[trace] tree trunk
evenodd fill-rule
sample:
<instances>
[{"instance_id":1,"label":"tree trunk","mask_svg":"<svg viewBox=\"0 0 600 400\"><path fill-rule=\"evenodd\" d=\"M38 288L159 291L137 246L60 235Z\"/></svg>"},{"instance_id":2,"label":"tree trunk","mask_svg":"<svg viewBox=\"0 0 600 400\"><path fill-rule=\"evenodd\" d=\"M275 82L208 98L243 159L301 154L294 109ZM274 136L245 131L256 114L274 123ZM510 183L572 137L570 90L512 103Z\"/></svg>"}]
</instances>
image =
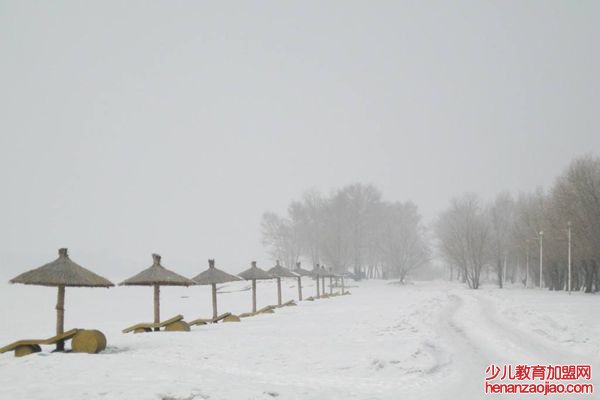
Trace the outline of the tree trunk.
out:
<instances>
[{"instance_id":1,"label":"tree trunk","mask_svg":"<svg viewBox=\"0 0 600 400\"><path fill-rule=\"evenodd\" d=\"M408 273L408 271L403 271L401 275L401 279L402 283L406 283L406 277Z\"/></svg>"},{"instance_id":2,"label":"tree trunk","mask_svg":"<svg viewBox=\"0 0 600 400\"><path fill-rule=\"evenodd\" d=\"M160 323L160 285L156 284L154 286L154 323ZM159 328L154 328L155 331L159 331Z\"/></svg>"},{"instance_id":3,"label":"tree trunk","mask_svg":"<svg viewBox=\"0 0 600 400\"><path fill-rule=\"evenodd\" d=\"M591 293L592 291L593 275L591 265L588 265L588 264L587 260L582 261L582 263L584 271L584 281L585 293Z\"/></svg>"},{"instance_id":4,"label":"tree trunk","mask_svg":"<svg viewBox=\"0 0 600 400\"><path fill-rule=\"evenodd\" d=\"M282 305L282 301L281 284L281 278L279 277L277 277L277 287L278 305L280 306Z\"/></svg>"},{"instance_id":5,"label":"tree trunk","mask_svg":"<svg viewBox=\"0 0 600 400\"><path fill-rule=\"evenodd\" d=\"M298 288L298 295L299 301L302 301L302 287L301 276L298 276L297 278L298 284L297 282Z\"/></svg>"},{"instance_id":6,"label":"tree trunk","mask_svg":"<svg viewBox=\"0 0 600 400\"><path fill-rule=\"evenodd\" d=\"M218 317L217 302L217 290L216 285L214 282L212 285L212 301L213 315L213 319L215 319Z\"/></svg>"},{"instance_id":7,"label":"tree trunk","mask_svg":"<svg viewBox=\"0 0 600 400\"><path fill-rule=\"evenodd\" d=\"M58 287L57 303L56 307L57 313L57 317L56 334L59 335L64 333L64 308L65 290L65 286L62 285ZM64 351L64 341L60 341L56 343L56 351Z\"/></svg>"},{"instance_id":8,"label":"tree trunk","mask_svg":"<svg viewBox=\"0 0 600 400\"><path fill-rule=\"evenodd\" d=\"M596 260L591 260L592 268L592 270L594 274L594 292L597 292L600 288L600 271L598 271L598 263L596 263Z\"/></svg>"},{"instance_id":9,"label":"tree trunk","mask_svg":"<svg viewBox=\"0 0 600 400\"><path fill-rule=\"evenodd\" d=\"M498 284L499 288L503 288L503 266L502 261L499 257L497 260L496 270L497 274Z\"/></svg>"}]
</instances>

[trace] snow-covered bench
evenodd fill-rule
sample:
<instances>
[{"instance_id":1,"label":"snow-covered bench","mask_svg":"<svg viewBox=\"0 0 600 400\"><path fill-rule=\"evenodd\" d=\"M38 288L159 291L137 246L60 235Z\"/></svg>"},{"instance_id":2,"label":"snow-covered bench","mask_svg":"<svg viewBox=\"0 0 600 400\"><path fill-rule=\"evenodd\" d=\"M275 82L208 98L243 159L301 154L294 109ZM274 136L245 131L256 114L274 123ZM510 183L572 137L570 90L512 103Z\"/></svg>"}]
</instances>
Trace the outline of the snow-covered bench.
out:
<instances>
[{"instance_id":1,"label":"snow-covered bench","mask_svg":"<svg viewBox=\"0 0 600 400\"><path fill-rule=\"evenodd\" d=\"M272 306L278 308L289 306L295 306L297 305L294 300L290 300L286 302L281 304L282 305Z\"/></svg>"},{"instance_id":2,"label":"snow-covered bench","mask_svg":"<svg viewBox=\"0 0 600 400\"><path fill-rule=\"evenodd\" d=\"M164 331L190 331L190 326L187 322L183 321L183 315L178 315L174 317L159 323L140 323L129 327L122 330L123 333L128 333L133 331L135 333L149 332L154 331L158 331L162 328L164 328Z\"/></svg>"},{"instance_id":3,"label":"snow-covered bench","mask_svg":"<svg viewBox=\"0 0 600 400\"><path fill-rule=\"evenodd\" d=\"M66 332L46 339L30 339L20 340L0 348L0 353L4 353L13 350L16 357L20 357L41 351L41 345L54 345L61 341L72 340L71 346L73 352L82 353L98 353L106 348L106 339L103 333L96 330L72 329Z\"/></svg>"},{"instance_id":4,"label":"snow-covered bench","mask_svg":"<svg viewBox=\"0 0 600 400\"><path fill-rule=\"evenodd\" d=\"M254 316L260 314L270 314L274 313L274 308L276 308L276 306L268 305L254 312L243 313L238 316L242 318Z\"/></svg>"},{"instance_id":5,"label":"snow-covered bench","mask_svg":"<svg viewBox=\"0 0 600 400\"><path fill-rule=\"evenodd\" d=\"M203 325L211 323L217 323L221 321L226 322L239 322L240 318L237 316L229 312L228 312L215 317L217 318L207 319L199 318L194 320L190 322L189 323L190 326L199 325Z\"/></svg>"}]
</instances>

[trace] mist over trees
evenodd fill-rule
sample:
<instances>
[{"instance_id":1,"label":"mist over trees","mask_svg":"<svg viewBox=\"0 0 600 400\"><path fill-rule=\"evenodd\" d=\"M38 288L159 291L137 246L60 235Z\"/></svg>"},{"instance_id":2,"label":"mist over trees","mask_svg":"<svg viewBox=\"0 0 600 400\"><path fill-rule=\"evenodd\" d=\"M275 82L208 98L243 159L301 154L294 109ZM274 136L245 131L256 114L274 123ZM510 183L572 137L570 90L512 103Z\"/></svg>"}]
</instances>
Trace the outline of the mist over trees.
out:
<instances>
[{"instance_id":1,"label":"mist over trees","mask_svg":"<svg viewBox=\"0 0 600 400\"><path fill-rule=\"evenodd\" d=\"M300 260L312 266L320 264L337 273L353 272L357 277L370 278L398 279L403 282L412 271L430 263L433 258L432 247L436 250L436 260L443 263L451 280L460 280L473 289L479 288L482 282L495 282L501 289L506 283L557 290L569 290L568 258L569 250L568 235L571 231L571 289L576 291L595 292L600 290L600 158L589 155L574 160L555 180L550 189L545 191L540 188L515 196L507 192L501 192L487 202L475 194L466 194L451 199L448 207L439 214L432 225L433 239L429 235L415 204L411 202L390 202L383 199L380 191L372 185L354 184L343 187L328 196L309 191L300 199L292 202L283 216L268 212L263 215L261 225L262 241L272 256L292 270Z\"/></svg>"},{"instance_id":2,"label":"mist over trees","mask_svg":"<svg viewBox=\"0 0 600 400\"><path fill-rule=\"evenodd\" d=\"M332 195L326 197L314 192L307 192L301 200L294 201L289 205L286 216L280 216L269 211L263 215L261 223L262 241L273 257L279 259L287 268L295 268L296 262L305 261L312 265L321 264L337 274L352 271L356 277L377 278L394 278L403 281L410 272L426 264L430 259L430 249L425 229L416 205L410 202L392 202L384 201L380 191L372 185L352 184L335 191Z\"/></svg>"},{"instance_id":3,"label":"mist over trees","mask_svg":"<svg viewBox=\"0 0 600 400\"><path fill-rule=\"evenodd\" d=\"M538 189L530 193L523 193L514 198L510 193L501 193L486 206L478 196L470 194L452 199L448 208L441 213L434 226L438 255L448 267L451 279L460 279L474 289L479 287L482 277L496 282L501 289L506 281L519 282L528 287L540 286L554 290L568 290L569 284L568 280L569 228L571 233L571 289L592 292L600 291L600 157L584 156L573 161L556 179L549 191Z\"/></svg>"}]
</instances>

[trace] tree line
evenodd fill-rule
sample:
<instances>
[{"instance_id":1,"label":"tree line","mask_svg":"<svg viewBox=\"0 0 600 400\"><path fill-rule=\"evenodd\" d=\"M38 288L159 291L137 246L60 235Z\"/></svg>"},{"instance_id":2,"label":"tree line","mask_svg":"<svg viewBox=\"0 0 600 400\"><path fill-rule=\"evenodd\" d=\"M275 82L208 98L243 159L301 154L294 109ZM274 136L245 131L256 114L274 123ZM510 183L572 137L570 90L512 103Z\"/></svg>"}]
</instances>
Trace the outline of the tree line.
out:
<instances>
[{"instance_id":1,"label":"tree line","mask_svg":"<svg viewBox=\"0 0 600 400\"><path fill-rule=\"evenodd\" d=\"M409 272L429 262L431 253L426 231L416 205L410 202L391 202L383 200L381 192L372 185L352 184L341 188L329 196L323 196L313 191L305 194L302 199L291 202L284 217L268 211L263 215L261 223L262 241L272 256L278 259L289 268L293 268L302 258L314 266L319 264L336 273L346 273L351 270L356 278L396 278L403 281Z\"/></svg>"},{"instance_id":2,"label":"tree line","mask_svg":"<svg viewBox=\"0 0 600 400\"><path fill-rule=\"evenodd\" d=\"M499 287L503 287L505 281L519 282L528 287L540 286L554 290L582 290L589 293L600 290L600 158L589 155L574 160L556 179L549 190L538 189L529 193L522 193L515 197L508 193L501 193L485 205L477 195L468 194L452 199L449 206L441 213L434 226L438 253L448 266L451 278L460 279L472 288L478 288L484 276L496 281ZM571 277L569 285L569 252L571 261Z\"/></svg>"},{"instance_id":3,"label":"tree line","mask_svg":"<svg viewBox=\"0 0 600 400\"><path fill-rule=\"evenodd\" d=\"M504 191L486 203L475 193L454 197L428 230L423 222L416 205L411 202L392 202L384 200L380 191L372 185L356 184L344 186L326 197L312 190L291 203L283 216L270 212L264 213L261 223L262 241L272 256L292 270L302 260L313 266L320 264L337 273L353 272L356 278L381 278L405 280L412 271L430 263L434 255L447 267L450 279L458 279L476 290L484 280L495 282L502 288L507 281L530 287L544 287L553 290L569 289L569 252L571 261L570 288L577 291L597 292L600 288L600 158L589 155L576 159L557 177L549 190L538 189L515 196Z\"/></svg>"}]
</instances>

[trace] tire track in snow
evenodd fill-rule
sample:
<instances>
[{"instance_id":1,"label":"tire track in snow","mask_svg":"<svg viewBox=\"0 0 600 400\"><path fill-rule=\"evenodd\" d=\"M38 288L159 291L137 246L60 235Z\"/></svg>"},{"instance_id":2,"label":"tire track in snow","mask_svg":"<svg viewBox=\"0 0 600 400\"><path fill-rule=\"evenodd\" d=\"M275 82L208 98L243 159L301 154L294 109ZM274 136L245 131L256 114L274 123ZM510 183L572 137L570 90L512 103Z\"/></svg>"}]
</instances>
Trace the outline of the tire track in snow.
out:
<instances>
[{"instance_id":1,"label":"tire track in snow","mask_svg":"<svg viewBox=\"0 0 600 400\"><path fill-rule=\"evenodd\" d=\"M431 344L430 348L436 360L436 365L429 370L431 381L430 386L433 393L422 398L453 398L476 399L484 395L482 382L485 369L481 369L486 362L486 356L482 353L482 349L474 345L468 333L459 323L459 318L465 307L463 298L450 292L447 297L447 305L441 314L437 325L435 343Z\"/></svg>"},{"instance_id":2,"label":"tire track in snow","mask_svg":"<svg viewBox=\"0 0 600 400\"><path fill-rule=\"evenodd\" d=\"M471 355L478 355L482 358L473 357L473 363L479 367L466 374L471 377L473 382L478 383L479 392L474 391L473 396L464 394L459 398L497 398L501 399L521 397L505 397L508 395L485 395L483 389L485 370L490 364L514 366L518 364L538 365L595 364L585 357L581 357L571 352L557 341L553 341L548 337L543 337L529 329L525 329L504 319L493 300L487 297L485 291L479 292L468 291L457 294L461 300L461 305L450 319L450 325L454 324L473 348ZM597 380L593 377L591 383L596 386ZM530 395L532 399L545 397ZM470 382L465 382L465 386Z\"/></svg>"},{"instance_id":3,"label":"tire track in snow","mask_svg":"<svg viewBox=\"0 0 600 400\"><path fill-rule=\"evenodd\" d=\"M559 343L551 343L536 333L521 328L504 320L502 316L498 313L496 305L482 293L469 293L468 295L477 315L479 315L477 327L473 331L478 333L477 338L480 342L485 342L487 347L496 349L497 356L504 362L513 364L526 362L536 364L561 363L573 355L563 352Z\"/></svg>"}]
</instances>

